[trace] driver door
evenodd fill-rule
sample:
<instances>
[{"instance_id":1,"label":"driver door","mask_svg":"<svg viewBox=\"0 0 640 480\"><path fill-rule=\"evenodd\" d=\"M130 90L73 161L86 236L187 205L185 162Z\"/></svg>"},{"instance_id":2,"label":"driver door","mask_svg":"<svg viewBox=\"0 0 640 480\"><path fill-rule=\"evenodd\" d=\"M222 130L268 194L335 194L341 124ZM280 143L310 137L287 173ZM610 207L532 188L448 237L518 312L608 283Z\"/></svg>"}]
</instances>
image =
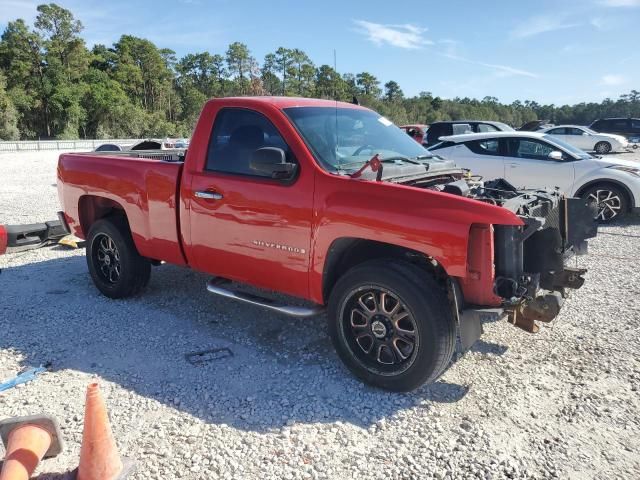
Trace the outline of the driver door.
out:
<instances>
[{"instance_id":1,"label":"driver door","mask_svg":"<svg viewBox=\"0 0 640 480\"><path fill-rule=\"evenodd\" d=\"M549 154L554 151L559 151L556 147L540 139L520 137L503 138L505 155L505 179L517 188L557 188L568 194L572 192L575 175L574 163L569 155L563 152L563 160L553 160L549 158Z\"/></svg>"},{"instance_id":2,"label":"driver door","mask_svg":"<svg viewBox=\"0 0 640 480\"><path fill-rule=\"evenodd\" d=\"M275 179L251 168L250 160L253 152L264 147L276 147L285 151L287 162L298 163L292 150L274 124L262 113L244 108L225 108L216 111L208 147L200 166L190 174L190 185L185 195L189 200L189 244L190 261L197 269L217 276L302 297L307 296L314 178L312 169L299 169L292 178L284 180Z\"/></svg>"}]
</instances>

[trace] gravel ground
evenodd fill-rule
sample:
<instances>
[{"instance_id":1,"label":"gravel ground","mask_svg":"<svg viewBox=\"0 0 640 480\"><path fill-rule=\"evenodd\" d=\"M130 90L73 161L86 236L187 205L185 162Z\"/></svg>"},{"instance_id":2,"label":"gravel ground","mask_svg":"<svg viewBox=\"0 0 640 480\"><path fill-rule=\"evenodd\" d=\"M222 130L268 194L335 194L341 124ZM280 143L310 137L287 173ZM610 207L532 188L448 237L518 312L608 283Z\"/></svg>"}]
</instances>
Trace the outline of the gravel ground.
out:
<instances>
[{"instance_id":1,"label":"gravel ground","mask_svg":"<svg viewBox=\"0 0 640 480\"><path fill-rule=\"evenodd\" d=\"M48 411L60 420L66 442L65 453L40 465L41 479L58 479L77 466L81 436L85 387L93 380L101 383L120 451L138 461L134 479L364 478L371 479L450 478L554 478L587 479L640 478L640 335L640 276L634 262L640 255L640 218L633 217L603 229L579 264L590 269L586 285L570 297L557 321L533 336L502 322L486 324L483 338L436 383L409 394L391 394L363 386L342 367L328 340L323 320L293 320L206 294L204 275L171 266L156 267L145 295L117 302L100 296L91 283L82 252L57 246L0 257L0 379L12 378L20 369L50 362L53 370L29 383L0 394L0 418ZM26 223L53 219L58 208L55 178L57 152L0 154L0 223ZM186 353L225 346L234 354L196 367L185 360ZM640 153L623 156L640 160Z\"/></svg>"}]
</instances>

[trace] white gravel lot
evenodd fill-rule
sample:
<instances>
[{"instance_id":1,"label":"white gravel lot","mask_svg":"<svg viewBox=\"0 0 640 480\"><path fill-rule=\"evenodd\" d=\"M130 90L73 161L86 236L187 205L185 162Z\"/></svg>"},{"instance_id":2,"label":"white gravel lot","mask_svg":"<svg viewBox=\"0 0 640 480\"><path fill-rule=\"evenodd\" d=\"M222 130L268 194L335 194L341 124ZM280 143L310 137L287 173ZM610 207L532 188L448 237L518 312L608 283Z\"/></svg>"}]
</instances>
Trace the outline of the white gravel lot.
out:
<instances>
[{"instance_id":1,"label":"white gravel lot","mask_svg":"<svg viewBox=\"0 0 640 480\"><path fill-rule=\"evenodd\" d=\"M204 275L172 266L154 268L149 289L140 297L124 301L107 300L91 285L82 250L69 250L59 246L0 257L0 381L13 377L21 369L50 362L53 370L24 385L0 394L0 418L46 412L59 418L67 446L59 457L41 462L39 479L60 479L78 464L86 384L99 380L108 403L113 429L121 452L138 461L134 479L249 479L314 478L339 479L488 478L640 479L640 274L635 264L640 256L640 218L635 216L603 229L579 264L589 269L586 285L570 297L557 321L531 336L505 323L485 323L485 335L472 351L452 366L437 383L410 394L391 394L363 386L346 371L329 344L323 320L293 320L206 294ZM59 208L55 183L57 152L0 154L0 223L27 223L52 219ZM234 355L196 367L186 361L186 353L227 346ZM623 155L640 161L640 153Z\"/></svg>"}]
</instances>

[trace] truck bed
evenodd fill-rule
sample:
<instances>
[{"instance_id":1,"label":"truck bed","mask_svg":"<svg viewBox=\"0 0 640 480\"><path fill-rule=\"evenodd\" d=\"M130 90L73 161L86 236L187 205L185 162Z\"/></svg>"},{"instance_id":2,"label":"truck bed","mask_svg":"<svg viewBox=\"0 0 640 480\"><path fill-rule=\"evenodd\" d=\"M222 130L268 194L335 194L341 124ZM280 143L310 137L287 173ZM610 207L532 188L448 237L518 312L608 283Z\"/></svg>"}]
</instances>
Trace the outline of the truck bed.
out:
<instances>
[{"instance_id":1,"label":"truck bed","mask_svg":"<svg viewBox=\"0 0 640 480\"><path fill-rule=\"evenodd\" d=\"M178 152L169 151L153 152L138 151L111 153L67 153L60 156L58 167L58 182L59 196L64 207L66 219L73 233L81 238L86 238L88 231L82 226L91 225L91 215L101 216L105 209L120 209L125 211L136 247L141 255L153 259L162 260L179 265L186 263L180 241L179 202L179 187L183 164Z\"/></svg>"}]
</instances>

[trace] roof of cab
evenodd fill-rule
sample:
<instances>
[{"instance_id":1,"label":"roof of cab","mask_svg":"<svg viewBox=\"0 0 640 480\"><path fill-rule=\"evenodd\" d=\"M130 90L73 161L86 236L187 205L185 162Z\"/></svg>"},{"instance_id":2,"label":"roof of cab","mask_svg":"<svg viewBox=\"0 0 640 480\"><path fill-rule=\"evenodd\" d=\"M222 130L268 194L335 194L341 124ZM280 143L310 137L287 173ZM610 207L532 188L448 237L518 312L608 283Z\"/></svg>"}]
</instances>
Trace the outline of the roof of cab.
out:
<instances>
[{"instance_id":1,"label":"roof of cab","mask_svg":"<svg viewBox=\"0 0 640 480\"><path fill-rule=\"evenodd\" d=\"M270 96L247 96L243 97L229 97L215 98L208 101L213 102L221 102L254 104L269 104L281 109L295 107L316 107L347 108L366 109L364 107L350 103L332 100L296 97Z\"/></svg>"}]
</instances>

